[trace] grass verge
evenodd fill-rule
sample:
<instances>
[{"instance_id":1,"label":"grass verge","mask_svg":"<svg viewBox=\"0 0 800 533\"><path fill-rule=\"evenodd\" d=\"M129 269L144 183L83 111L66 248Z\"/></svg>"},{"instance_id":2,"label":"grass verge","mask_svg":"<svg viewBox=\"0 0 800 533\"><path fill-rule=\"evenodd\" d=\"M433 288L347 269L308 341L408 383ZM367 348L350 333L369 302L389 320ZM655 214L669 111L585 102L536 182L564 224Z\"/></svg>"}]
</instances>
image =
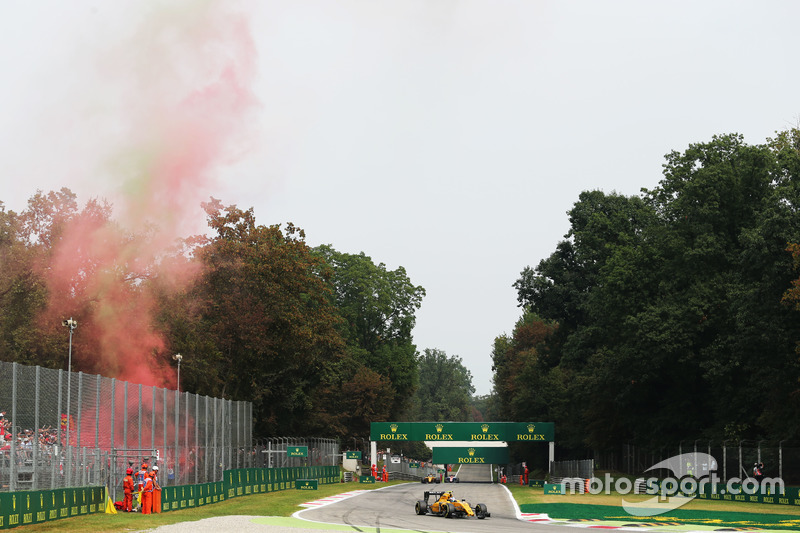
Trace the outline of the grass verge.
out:
<instances>
[{"instance_id":1,"label":"grass verge","mask_svg":"<svg viewBox=\"0 0 800 533\"><path fill-rule=\"evenodd\" d=\"M649 495L620 494L613 492L609 494L585 494L543 495L543 489L539 489L516 485L508 485L518 505L527 504L571 503L577 504L603 505L620 507L623 498L629 502L644 501L653 497ZM741 502L695 499L680 508L690 510L725 511L745 512L750 513L791 515L800 517L800 507Z\"/></svg>"},{"instance_id":2,"label":"grass verge","mask_svg":"<svg viewBox=\"0 0 800 533\"><path fill-rule=\"evenodd\" d=\"M23 533L34 532L84 532L89 531L103 533L141 531L179 522L200 520L217 516L235 515L276 516L288 517L299 509L298 505L304 502L353 490L378 488L353 482L325 485L320 485L318 491L307 491L289 490L238 497L215 504L154 515L141 515L137 513L96 514L70 518L15 528L11 531ZM608 510L596 509L601 506L618 508L621 512L611 511L617 521L622 518L631 522L643 522L652 521L644 518L617 516L625 512L620 508L622 495L615 493L608 495L604 494L544 495L542 489L513 485L507 485L518 505L536 504L536 512L548 512L548 508L556 512L552 516L557 519L561 513L566 518L574 515L584 518L599 518L601 513L609 514ZM717 526L736 525L724 519L728 513L749 514L753 516L775 515L775 519L768 522L775 525L779 520L779 515L788 515L789 519L797 519L800 525L800 508L763 504L720 501L694 500L680 509L690 511L704 511L703 516ZM624 495L626 501L642 501L651 497L646 495ZM670 516L660 518L698 523L689 517L683 518ZM379 486L400 484L406 481L394 481ZM740 517L739 522L748 521L748 517Z\"/></svg>"},{"instance_id":3,"label":"grass verge","mask_svg":"<svg viewBox=\"0 0 800 533\"><path fill-rule=\"evenodd\" d=\"M214 504L153 515L142 515L138 513L120 513L113 515L101 513L69 518L15 528L11 531L23 533L34 532L67 532L84 533L88 531L100 533L139 531L179 522L200 520L217 516L235 515L280 516L287 517L301 509L297 506L305 502L354 490L378 488L373 485L366 485L354 482L323 485L319 485L318 491L301 491L295 489L237 497ZM380 487L401 483L400 481L382 483Z\"/></svg>"},{"instance_id":4,"label":"grass verge","mask_svg":"<svg viewBox=\"0 0 800 533\"><path fill-rule=\"evenodd\" d=\"M603 520L624 525L637 524L680 524L694 526L706 526L748 529L796 530L800 529L800 508L791 506L695 499L680 508L658 515L646 517L630 516L622 506L623 497L627 502L645 501L653 497L649 495L590 494L544 495L542 490L520 486L508 486L523 512L545 513L552 518L575 521L594 520Z\"/></svg>"}]
</instances>

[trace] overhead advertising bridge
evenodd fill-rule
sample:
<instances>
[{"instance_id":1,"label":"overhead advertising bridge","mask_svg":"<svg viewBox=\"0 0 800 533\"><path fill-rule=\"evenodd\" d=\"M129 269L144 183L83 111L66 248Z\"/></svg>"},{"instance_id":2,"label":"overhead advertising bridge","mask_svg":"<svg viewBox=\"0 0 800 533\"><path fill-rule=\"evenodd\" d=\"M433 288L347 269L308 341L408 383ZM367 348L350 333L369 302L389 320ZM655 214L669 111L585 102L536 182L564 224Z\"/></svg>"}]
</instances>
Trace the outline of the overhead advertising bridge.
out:
<instances>
[{"instance_id":1,"label":"overhead advertising bridge","mask_svg":"<svg viewBox=\"0 0 800 533\"><path fill-rule=\"evenodd\" d=\"M554 423L550 422L376 422L371 424L370 432L372 465L377 463L377 442L401 442L424 441L433 451L432 461L436 464L445 464L470 466L462 471L470 478L474 476L483 482L486 478L485 469L491 480L491 464L503 465L509 462L507 443L521 441L549 443L549 464L554 462Z\"/></svg>"}]
</instances>

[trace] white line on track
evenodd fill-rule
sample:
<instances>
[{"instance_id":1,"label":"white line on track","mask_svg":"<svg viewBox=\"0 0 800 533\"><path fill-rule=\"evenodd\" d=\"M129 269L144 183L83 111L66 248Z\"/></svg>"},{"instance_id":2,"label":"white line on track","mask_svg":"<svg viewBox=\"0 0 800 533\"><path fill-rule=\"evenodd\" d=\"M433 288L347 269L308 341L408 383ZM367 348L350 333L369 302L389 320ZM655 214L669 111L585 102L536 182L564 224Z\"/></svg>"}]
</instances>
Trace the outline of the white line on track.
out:
<instances>
[{"instance_id":1,"label":"white line on track","mask_svg":"<svg viewBox=\"0 0 800 533\"><path fill-rule=\"evenodd\" d=\"M327 505L367 492L367 490L355 490L320 499L300 504L300 506L310 508L318 508Z\"/></svg>"}]
</instances>

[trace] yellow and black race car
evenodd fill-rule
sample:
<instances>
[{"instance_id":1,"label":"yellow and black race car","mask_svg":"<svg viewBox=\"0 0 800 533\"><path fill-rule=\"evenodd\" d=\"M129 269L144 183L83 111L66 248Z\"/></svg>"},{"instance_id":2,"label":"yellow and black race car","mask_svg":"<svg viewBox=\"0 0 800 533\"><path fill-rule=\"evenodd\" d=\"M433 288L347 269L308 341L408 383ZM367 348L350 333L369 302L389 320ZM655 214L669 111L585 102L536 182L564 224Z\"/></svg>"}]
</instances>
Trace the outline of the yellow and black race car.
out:
<instances>
[{"instance_id":1,"label":"yellow and black race car","mask_svg":"<svg viewBox=\"0 0 800 533\"><path fill-rule=\"evenodd\" d=\"M438 475L436 474L429 473L421 479L422 484L423 483L440 483L440 479Z\"/></svg>"},{"instance_id":2,"label":"yellow and black race car","mask_svg":"<svg viewBox=\"0 0 800 533\"><path fill-rule=\"evenodd\" d=\"M415 508L416 514L420 515L429 514L450 518L461 517L476 517L480 520L491 516L485 504L479 503L473 507L465 500L456 500L451 491L437 492L424 491L424 500L417 501ZM428 503L431 496L436 498L432 503Z\"/></svg>"}]
</instances>

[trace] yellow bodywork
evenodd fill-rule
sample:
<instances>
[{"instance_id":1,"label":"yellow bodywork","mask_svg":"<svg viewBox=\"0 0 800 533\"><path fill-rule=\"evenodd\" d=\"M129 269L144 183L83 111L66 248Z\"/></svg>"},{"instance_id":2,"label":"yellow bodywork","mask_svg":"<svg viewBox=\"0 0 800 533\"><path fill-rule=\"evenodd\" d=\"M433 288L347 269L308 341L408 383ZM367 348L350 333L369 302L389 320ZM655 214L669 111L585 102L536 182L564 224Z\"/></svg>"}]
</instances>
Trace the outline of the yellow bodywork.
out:
<instances>
[{"instance_id":1,"label":"yellow bodywork","mask_svg":"<svg viewBox=\"0 0 800 533\"><path fill-rule=\"evenodd\" d=\"M453 495L452 491L445 491L440 495L438 499L430 505L431 511L436 514L441 514L443 507L450 503L454 505L456 511L460 513L464 513L468 516L475 516L475 512L466 500L456 500Z\"/></svg>"},{"instance_id":2,"label":"yellow bodywork","mask_svg":"<svg viewBox=\"0 0 800 533\"><path fill-rule=\"evenodd\" d=\"M447 518L466 517L475 517L479 519L483 519L491 516L487 509L485 504L479 503L474 506L470 505L466 500L457 500L454 496L452 491L435 492L425 491L423 500L417 501L415 505L415 511L417 515L433 514ZM431 497L437 498L432 502L430 502Z\"/></svg>"}]
</instances>

